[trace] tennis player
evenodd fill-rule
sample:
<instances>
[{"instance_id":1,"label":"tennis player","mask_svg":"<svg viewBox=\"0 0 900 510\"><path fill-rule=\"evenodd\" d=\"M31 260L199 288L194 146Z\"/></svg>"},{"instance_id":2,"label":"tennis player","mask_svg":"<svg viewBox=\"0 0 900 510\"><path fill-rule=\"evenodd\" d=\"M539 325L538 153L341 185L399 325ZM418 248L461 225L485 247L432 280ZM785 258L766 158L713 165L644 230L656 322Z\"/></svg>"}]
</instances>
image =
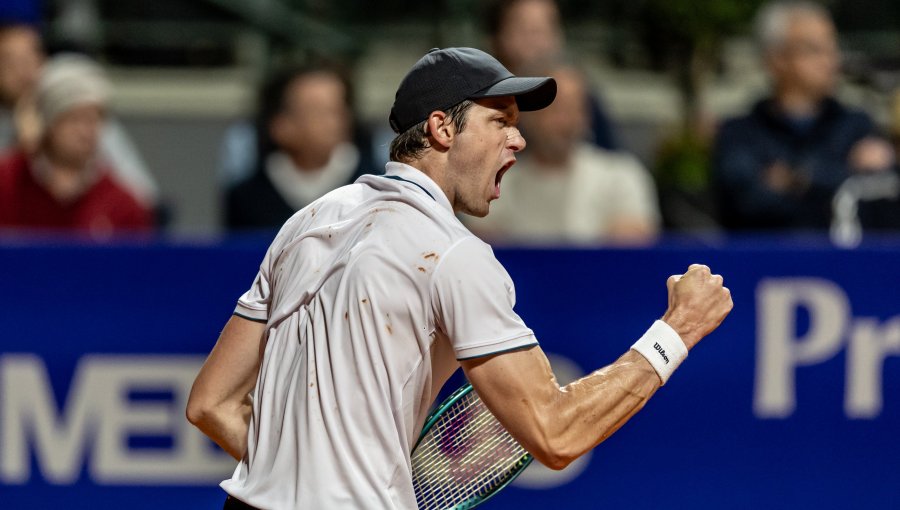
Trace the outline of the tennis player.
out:
<instances>
[{"instance_id":1,"label":"tennis player","mask_svg":"<svg viewBox=\"0 0 900 510\"><path fill-rule=\"evenodd\" d=\"M384 177L368 175L317 200L287 221L269 248L253 284L243 296L194 383L187 409L187 418L240 462L232 477L220 484L229 495L225 508L300 509L416 508L409 454L438 391L460 365L486 405L517 440L543 464L559 470L609 436L645 404L699 340L716 328L733 306L721 277L699 264L668 280L668 310L634 345L613 364L560 388L534 335L514 311L514 284L489 247L470 233L456 218L457 212L483 217L500 194L502 178L526 144L517 127L520 112L545 108L555 98L556 86L551 78L515 77L487 53L467 47L430 51L412 67L397 90L389 121L396 134Z\"/></svg>"}]
</instances>

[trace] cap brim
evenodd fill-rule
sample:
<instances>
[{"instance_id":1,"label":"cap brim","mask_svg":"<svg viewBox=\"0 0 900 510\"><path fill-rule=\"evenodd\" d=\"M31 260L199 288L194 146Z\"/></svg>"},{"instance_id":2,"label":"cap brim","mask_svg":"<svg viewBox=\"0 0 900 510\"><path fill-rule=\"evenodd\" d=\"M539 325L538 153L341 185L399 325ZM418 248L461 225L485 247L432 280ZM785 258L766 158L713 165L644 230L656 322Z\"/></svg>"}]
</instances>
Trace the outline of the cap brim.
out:
<instances>
[{"instance_id":1,"label":"cap brim","mask_svg":"<svg viewBox=\"0 0 900 510\"><path fill-rule=\"evenodd\" d=\"M557 87L555 80L549 77L511 77L500 81L480 91L470 98L475 99L508 96L515 96L519 111L533 111L542 109L550 105L556 97Z\"/></svg>"}]
</instances>

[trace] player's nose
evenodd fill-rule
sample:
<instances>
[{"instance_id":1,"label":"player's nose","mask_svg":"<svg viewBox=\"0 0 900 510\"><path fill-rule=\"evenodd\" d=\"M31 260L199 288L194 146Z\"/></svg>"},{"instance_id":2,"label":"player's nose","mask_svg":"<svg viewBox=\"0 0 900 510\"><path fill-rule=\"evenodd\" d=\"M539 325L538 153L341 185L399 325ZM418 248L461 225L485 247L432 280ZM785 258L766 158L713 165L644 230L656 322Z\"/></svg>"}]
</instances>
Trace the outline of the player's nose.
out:
<instances>
[{"instance_id":1,"label":"player's nose","mask_svg":"<svg viewBox=\"0 0 900 510\"><path fill-rule=\"evenodd\" d=\"M517 152L523 150L527 144L524 138L518 128L513 127L508 135L507 140L507 147L514 152Z\"/></svg>"}]
</instances>

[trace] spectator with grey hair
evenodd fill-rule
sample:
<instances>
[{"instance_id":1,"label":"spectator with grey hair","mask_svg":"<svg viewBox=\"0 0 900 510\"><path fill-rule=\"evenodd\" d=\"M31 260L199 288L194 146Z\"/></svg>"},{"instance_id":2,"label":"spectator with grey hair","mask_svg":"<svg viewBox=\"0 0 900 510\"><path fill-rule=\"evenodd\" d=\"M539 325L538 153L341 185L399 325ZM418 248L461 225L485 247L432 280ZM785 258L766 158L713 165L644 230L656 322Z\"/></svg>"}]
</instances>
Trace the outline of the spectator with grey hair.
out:
<instances>
[{"instance_id":1,"label":"spectator with grey hair","mask_svg":"<svg viewBox=\"0 0 900 510\"><path fill-rule=\"evenodd\" d=\"M7 154L0 162L0 228L37 229L82 232L100 240L123 231L147 230L153 226L152 215L115 177L108 164L99 158L101 133L111 94L111 85L98 65L88 58L78 55L60 55L44 65L36 88L35 101L40 130L34 152L28 152L20 148Z\"/></svg>"},{"instance_id":2,"label":"spectator with grey hair","mask_svg":"<svg viewBox=\"0 0 900 510\"><path fill-rule=\"evenodd\" d=\"M839 72L840 56L835 29L829 13L820 5L809 2L778 2L764 6L756 16L757 37L771 83L771 95L757 103L747 115L725 121L718 132L713 159L713 182L723 226L731 230L823 230L829 227L833 194L842 182L852 175L885 171L895 164L889 144L877 135L875 126L867 114L847 107L833 97Z\"/></svg>"}]
</instances>

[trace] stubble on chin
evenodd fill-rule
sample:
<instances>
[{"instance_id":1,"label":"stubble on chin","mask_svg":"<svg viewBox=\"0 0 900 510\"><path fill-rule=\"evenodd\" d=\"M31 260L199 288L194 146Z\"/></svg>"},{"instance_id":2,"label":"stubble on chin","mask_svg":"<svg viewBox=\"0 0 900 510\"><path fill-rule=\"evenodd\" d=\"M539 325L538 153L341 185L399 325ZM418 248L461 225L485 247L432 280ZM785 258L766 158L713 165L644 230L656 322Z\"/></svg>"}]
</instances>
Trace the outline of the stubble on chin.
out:
<instances>
[{"instance_id":1,"label":"stubble on chin","mask_svg":"<svg viewBox=\"0 0 900 510\"><path fill-rule=\"evenodd\" d=\"M477 206L466 201L457 194L455 212L459 214L463 214L474 217L482 218L488 215L490 205L487 201L482 207Z\"/></svg>"}]
</instances>

